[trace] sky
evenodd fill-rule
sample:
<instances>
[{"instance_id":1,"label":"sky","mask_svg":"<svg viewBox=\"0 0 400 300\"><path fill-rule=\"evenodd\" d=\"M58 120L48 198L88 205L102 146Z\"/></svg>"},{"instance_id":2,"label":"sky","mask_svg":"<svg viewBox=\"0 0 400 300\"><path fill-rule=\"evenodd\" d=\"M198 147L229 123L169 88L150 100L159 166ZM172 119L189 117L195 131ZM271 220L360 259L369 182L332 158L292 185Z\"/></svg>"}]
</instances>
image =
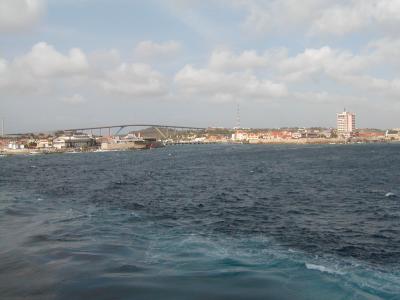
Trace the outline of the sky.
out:
<instances>
[{"instance_id":1,"label":"sky","mask_svg":"<svg viewBox=\"0 0 400 300\"><path fill-rule=\"evenodd\" d=\"M336 114L345 108L357 114L357 128L392 128L400 126L400 0L185 0L0 0L0 118L4 119L6 132L26 132L133 123L150 123L170 125L228 127L236 127L236 111L239 103L241 127L274 128L289 126L309 127L314 126L335 127Z\"/></svg>"}]
</instances>

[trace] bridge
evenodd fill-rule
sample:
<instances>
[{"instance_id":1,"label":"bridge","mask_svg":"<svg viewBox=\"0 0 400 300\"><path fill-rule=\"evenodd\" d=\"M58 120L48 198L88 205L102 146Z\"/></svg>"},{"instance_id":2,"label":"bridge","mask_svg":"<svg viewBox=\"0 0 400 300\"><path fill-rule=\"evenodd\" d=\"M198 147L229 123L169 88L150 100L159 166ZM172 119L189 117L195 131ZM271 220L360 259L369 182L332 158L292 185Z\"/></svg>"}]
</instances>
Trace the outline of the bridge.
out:
<instances>
[{"instance_id":1,"label":"bridge","mask_svg":"<svg viewBox=\"0 0 400 300\"><path fill-rule=\"evenodd\" d=\"M124 129L131 128L154 128L163 138L167 138L171 131L175 133L179 131L202 131L207 129L204 127L181 126L177 125L165 125L155 124L139 123L137 124L132 124L110 125L101 126L85 127L77 128L61 129L52 131L44 132L37 132L36 134L44 133L53 133L60 132L69 133L74 134L72 133L82 132L86 133L95 134L102 136L104 131L106 131L106 135L110 136L120 134ZM20 133L6 134L6 136L22 136L35 134L36 133L31 132L29 133Z\"/></svg>"},{"instance_id":2,"label":"bridge","mask_svg":"<svg viewBox=\"0 0 400 300\"><path fill-rule=\"evenodd\" d=\"M70 133L79 132L89 132L93 135L93 131L98 131L99 135L102 136L102 130L108 130L108 136L112 135L112 129L116 130L113 135L118 135L122 131L127 128L154 128L163 138L167 138L170 134L170 130L175 133L178 131L201 131L207 128L198 127L182 126L170 125L148 124L124 124L120 125L104 126L89 127L69 129L62 130L65 132L72 132ZM166 132L163 131L166 130Z\"/></svg>"}]
</instances>

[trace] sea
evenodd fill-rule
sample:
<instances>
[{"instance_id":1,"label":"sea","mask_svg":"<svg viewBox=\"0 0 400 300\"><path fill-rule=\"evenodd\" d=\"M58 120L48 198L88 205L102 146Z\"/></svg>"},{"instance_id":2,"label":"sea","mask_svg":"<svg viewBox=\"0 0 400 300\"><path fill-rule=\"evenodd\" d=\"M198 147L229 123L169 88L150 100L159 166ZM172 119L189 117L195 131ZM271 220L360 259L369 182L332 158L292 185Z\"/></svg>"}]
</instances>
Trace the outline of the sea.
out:
<instances>
[{"instance_id":1,"label":"sea","mask_svg":"<svg viewBox=\"0 0 400 300\"><path fill-rule=\"evenodd\" d=\"M296 299L400 299L400 144L357 144L353 145L179 145L143 151L83 153L0 157L0 299L64 299L111 299Z\"/></svg>"}]
</instances>

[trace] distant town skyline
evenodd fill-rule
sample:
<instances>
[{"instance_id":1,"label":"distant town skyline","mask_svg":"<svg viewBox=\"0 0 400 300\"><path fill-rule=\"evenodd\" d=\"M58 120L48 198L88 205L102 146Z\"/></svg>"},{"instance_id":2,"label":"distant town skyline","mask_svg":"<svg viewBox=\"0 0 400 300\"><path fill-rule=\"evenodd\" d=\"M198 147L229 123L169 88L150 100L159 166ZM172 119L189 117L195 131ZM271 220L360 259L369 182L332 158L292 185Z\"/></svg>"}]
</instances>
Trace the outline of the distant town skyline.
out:
<instances>
[{"instance_id":1,"label":"distant town skyline","mask_svg":"<svg viewBox=\"0 0 400 300\"><path fill-rule=\"evenodd\" d=\"M234 127L237 123L237 103L240 103L240 125L248 128L308 127L319 126L336 128L336 113L340 113L344 107L357 114L357 128L400 128L400 59L398 55L400 48L400 6L396 0L304 1L283 0L279 1L243 0L194 1L172 0L129 1L125 0L1 0L0 5L0 120L4 119L6 132L46 131L65 128L140 122L208 127Z\"/></svg>"}]
</instances>

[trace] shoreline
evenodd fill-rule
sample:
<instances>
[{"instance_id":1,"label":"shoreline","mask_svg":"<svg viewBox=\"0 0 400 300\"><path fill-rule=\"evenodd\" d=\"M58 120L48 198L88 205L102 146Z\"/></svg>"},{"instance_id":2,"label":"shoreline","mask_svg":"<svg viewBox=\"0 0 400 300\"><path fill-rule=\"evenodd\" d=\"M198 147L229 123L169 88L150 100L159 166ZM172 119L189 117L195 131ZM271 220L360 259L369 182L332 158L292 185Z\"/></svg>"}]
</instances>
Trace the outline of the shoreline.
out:
<instances>
[{"instance_id":1,"label":"shoreline","mask_svg":"<svg viewBox=\"0 0 400 300\"><path fill-rule=\"evenodd\" d=\"M308 140L292 140L270 141L256 142L246 141L240 142L236 141L222 142L193 142L169 144L166 144L166 147L188 145L208 145L212 144L231 145L307 145L344 145L367 144L400 144L400 141L392 140L374 141L356 141L334 140L329 141L323 140L306 139ZM91 153L118 152L151 150L149 149L132 149L104 150L99 147L93 147L95 148L81 149L79 148L57 149L4 149L0 150L0 156L18 156L45 155L58 154Z\"/></svg>"}]
</instances>

